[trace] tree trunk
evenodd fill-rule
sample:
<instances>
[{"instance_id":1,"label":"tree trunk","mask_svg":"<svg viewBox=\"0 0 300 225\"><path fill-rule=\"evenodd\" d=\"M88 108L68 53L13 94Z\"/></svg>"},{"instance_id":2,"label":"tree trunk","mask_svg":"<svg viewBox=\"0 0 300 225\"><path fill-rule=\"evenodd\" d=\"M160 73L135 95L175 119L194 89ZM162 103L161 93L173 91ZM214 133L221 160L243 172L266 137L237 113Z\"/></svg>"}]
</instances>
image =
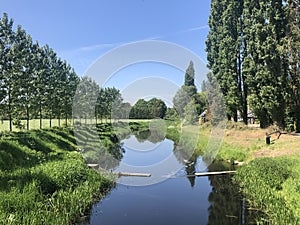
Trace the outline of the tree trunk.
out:
<instances>
[{"instance_id":1,"label":"tree trunk","mask_svg":"<svg viewBox=\"0 0 300 225\"><path fill-rule=\"evenodd\" d=\"M42 106L40 101L39 115L40 113L40 129L42 129Z\"/></svg>"},{"instance_id":2,"label":"tree trunk","mask_svg":"<svg viewBox=\"0 0 300 225\"><path fill-rule=\"evenodd\" d=\"M9 128L11 132L12 130L12 119L11 104L11 98L10 89L8 92L8 104L9 118Z\"/></svg>"},{"instance_id":3,"label":"tree trunk","mask_svg":"<svg viewBox=\"0 0 300 225\"><path fill-rule=\"evenodd\" d=\"M248 89L246 85L244 85L243 96L243 116L242 114L244 124L247 125L248 123L248 108L247 93Z\"/></svg>"},{"instance_id":4,"label":"tree trunk","mask_svg":"<svg viewBox=\"0 0 300 225\"><path fill-rule=\"evenodd\" d=\"M68 116L66 112L65 117L65 122L67 128L68 126Z\"/></svg>"},{"instance_id":5,"label":"tree trunk","mask_svg":"<svg viewBox=\"0 0 300 225\"><path fill-rule=\"evenodd\" d=\"M29 123L30 119L29 112L29 108L27 104L26 109L26 118L27 130L29 130Z\"/></svg>"},{"instance_id":6,"label":"tree trunk","mask_svg":"<svg viewBox=\"0 0 300 225\"><path fill-rule=\"evenodd\" d=\"M233 120L234 118L234 122L237 122L238 120L238 116L236 111L234 114Z\"/></svg>"},{"instance_id":7,"label":"tree trunk","mask_svg":"<svg viewBox=\"0 0 300 225\"><path fill-rule=\"evenodd\" d=\"M266 109L262 109L264 110L261 112L259 117L260 121L260 128L266 128L271 125L271 121L269 117Z\"/></svg>"}]
</instances>

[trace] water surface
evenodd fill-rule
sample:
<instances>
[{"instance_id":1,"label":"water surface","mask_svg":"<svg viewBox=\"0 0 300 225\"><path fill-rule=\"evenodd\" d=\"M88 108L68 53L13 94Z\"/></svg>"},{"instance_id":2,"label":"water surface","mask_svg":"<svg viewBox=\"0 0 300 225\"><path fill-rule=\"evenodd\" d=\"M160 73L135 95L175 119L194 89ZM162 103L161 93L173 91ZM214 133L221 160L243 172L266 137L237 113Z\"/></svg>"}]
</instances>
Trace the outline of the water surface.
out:
<instances>
[{"instance_id":1,"label":"water surface","mask_svg":"<svg viewBox=\"0 0 300 225\"><path fill-rule=\"evenodd\" d=\"M186 176L197 172L197 166L201 161L201 156L196 157L194 161L189 161L183 160L174 153L174 145L173 141L166 139L154 143L148 140L140 140L133 135L123 141L123 157L119 166L115 168L115 171L124 171L124 169L141 170L138 172L145 172L142 168L148 168L154 165L151 178L124 177L120 178L119 182L104 199L93 205L89 219L83 224L100 225L122 225L126 224L133 225L160 225L165 224L211 225L215 224L220 225L249 224L247 221L244 202L236 186L231 183L231 175L204 177L198 177ZM208 167L208 171L224 170L229 169L227 164L215 163ZM176 173L168 168L162 168L163 162L168 162L177 168ZM155 179L150 182L155 184L141 185L146 179ZM158 183L154 183L162 176ZM162 171L157 171L159 167ZM132 181L134 185L129 185Z\"/></svg>"}]
</instances>

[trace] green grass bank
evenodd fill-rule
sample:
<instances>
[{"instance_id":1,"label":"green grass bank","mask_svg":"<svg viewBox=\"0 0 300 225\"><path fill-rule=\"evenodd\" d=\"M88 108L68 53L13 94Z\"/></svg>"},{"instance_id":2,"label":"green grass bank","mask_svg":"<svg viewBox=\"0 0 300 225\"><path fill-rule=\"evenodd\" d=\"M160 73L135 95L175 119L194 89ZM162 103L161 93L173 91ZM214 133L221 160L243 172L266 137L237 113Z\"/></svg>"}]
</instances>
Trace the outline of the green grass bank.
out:
<instances>
[{"instance_id":1,"label":"green grass bank","mask_svg":"<svg viewBox=\"0 0 300 225\"><path fill-rule=\"evenodd\" d=\"M7 132L1 133L0 142L0 224L19 224L47 224L52 225L71 224L77 221L86 214L94 202L99 199L114 185L113 181L88 168L85 163L82 157L78 152L73 132L70 128L53 128L55 129L35 130L23 132Z\"/></svg>"}]
</instances>

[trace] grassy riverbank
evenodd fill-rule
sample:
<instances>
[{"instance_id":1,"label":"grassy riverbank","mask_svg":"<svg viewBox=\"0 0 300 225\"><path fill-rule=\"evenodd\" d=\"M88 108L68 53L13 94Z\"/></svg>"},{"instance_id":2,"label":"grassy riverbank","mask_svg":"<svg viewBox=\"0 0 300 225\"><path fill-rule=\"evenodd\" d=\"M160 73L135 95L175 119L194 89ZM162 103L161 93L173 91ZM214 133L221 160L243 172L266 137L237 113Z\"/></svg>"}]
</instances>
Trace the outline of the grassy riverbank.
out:
<instances>
[{"instance_id":1,"label":"grassy riverbank","mask_svg":"<svg viewBox=\"0 0 300 225\"><path fill-rule=\"evenodd\" d=\"M269 158L271 157L263 158L258 158L252 161L247 165L240 168L234 178L238 185L240 185L245 195L250 207L254 211L259 211L263 212L258 220L259 224L286 225L284 224L295 225L300 224L300 156L296 156Z\"/></svg>"},{"instance_id":2,"label":"grassy riverbank","mask_svg":"<svg viewBox=\"0 0 300 225\"><path fill-rule=\"evenodd\" d=\"M150 137L156 142L166 137L173 140L177 146L181 146L187 155L191 155L191 150L195 150L193 156L203 155L211 135L211 128L207 126L181 126L179 122L165 121L154 122L138 121L128 123L123 121L116 124L99 124L96 130L86 126L75 127L76 135L76 141L72 128L58 128L17 132L7 132L1 133L0 144L0 224L70 224L78 220L87 213L93 202L98 199L115 184L110 179L106 178L87 167L83 157L93 163L99 163L94 151L96 145L95 138L100 137L102 143L107 150L117 158L122 156L120 152L118 140L125 138L132 132L136 134L138 139L142 141ZM258 218L261 224L300 224L300 156L299 151L300 137L291 135L281 135L278 140L276 134L271 137L272 145L265 145L265 133L271 132L272 128L263 130L258 128L244 126L238 123L228 123L221 146L216 158L218 160L235 160L247 162L245 166L239 167L238 172L234 177L235 182L240 185L252 210L262 212L258 214L263 216ZM161 132L165 127L167 133ZM84 145L84 149L80 148L80 144ZM80 154L80 150L86 153Z\"/></svg>"},{"instance_id":3,"label":"grassy riverbank","mask_svg":"<svg viewBox=\"0 0 300 225\"><path fill-rule=\"evenodd\" d=\"M67 128L63 129L58 129L40 130L34 130L27 132L22 132L2 133L0 141L0 224L55 224L59 225L64 224L70 224L74 222L84 215L91 206L94 201L99 199L113 184L111 180L104 177L87 167L82 157L78 152L72 130Z\"/></svg>"},{"instance_id":4,"label":"grassy riverbank","mask_svg":"<svg viewBox=\"0 0 300 225\"><path fill-rule=\"evenodd\" d=\"M241 190L245 195L247 202L247 207L258 216L257 221L258 224L286 225L295 225L300 224L300 136L293 134L282 134L278 139L278 134L271 134L271 144L267 145L265 141L265 134L273 132L275 128L262 129L255 127L250 127L237 123L228 123L221 146L215 160L236 160L246 162L246 164L237 168L238 172L234 177L235 184L241 186ZM189 132L196 133L200 133L197 145L195 151L196 155L204 153L211 134L211 130L209 126L204 126L200 127L195 126L194 128L190 128Z\"/></svg>"},{"instance_id":5,"label":"grassy riverbank","mask_svg":"<svg viewBox=\"0 0 300 225\"><path fill-rule=\"evenodd\" d=\"M271 135L271 145L265 144L265 134L273 132L275 128L262 129L255 127L248 127L237 123L232 123L227 126L222 146L218 154L217 159L223 160L232 158L239 161L245 161L247 164L238 168L238 171L234 178L235 183L240 186L248 202L247 206L258 215L257 224L287 225L285 224L294 225L300 224L300 137L292 134L283 134L278 138L278 134Z\"/></svg>"}]
</instances>

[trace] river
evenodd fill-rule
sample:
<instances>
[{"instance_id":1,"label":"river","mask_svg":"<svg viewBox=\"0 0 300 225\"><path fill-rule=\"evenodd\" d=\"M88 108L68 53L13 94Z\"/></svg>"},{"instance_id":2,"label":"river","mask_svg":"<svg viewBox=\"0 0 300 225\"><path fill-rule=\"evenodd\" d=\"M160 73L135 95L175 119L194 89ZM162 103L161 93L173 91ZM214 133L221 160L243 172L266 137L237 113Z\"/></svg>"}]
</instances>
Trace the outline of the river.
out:
<instances>
[{"instance_id":1,"label":"river","mask_svg":"<svg viewBox=\"0 0 300 225\"><path fill-rule=\"evenodd\" d=\"M170 140L166 139L155 142L148 140L138 140L140 139L133 135L122 141L123 157L118 167L114 171L138 172L149 172L153 175L150 177L123 177L119 178L117 185L110 191L106 197L92 207L89 218L81 224L100 225L122 225L126 224L131 225L164 225L168 224L209 225L221 225L250 224L250 218L249 214L245 209L245 201L242 197L237 188L231 181L231 175L227 175L204 177L200 177L186 176L197 172L197 166L201 161L201 156L196 157L194 161L186 161L182 162L174 152L174 142ZM230 167L225 163L218 162L210 165L206 171L226 170Z\"/></svg>"}]
</instances>

